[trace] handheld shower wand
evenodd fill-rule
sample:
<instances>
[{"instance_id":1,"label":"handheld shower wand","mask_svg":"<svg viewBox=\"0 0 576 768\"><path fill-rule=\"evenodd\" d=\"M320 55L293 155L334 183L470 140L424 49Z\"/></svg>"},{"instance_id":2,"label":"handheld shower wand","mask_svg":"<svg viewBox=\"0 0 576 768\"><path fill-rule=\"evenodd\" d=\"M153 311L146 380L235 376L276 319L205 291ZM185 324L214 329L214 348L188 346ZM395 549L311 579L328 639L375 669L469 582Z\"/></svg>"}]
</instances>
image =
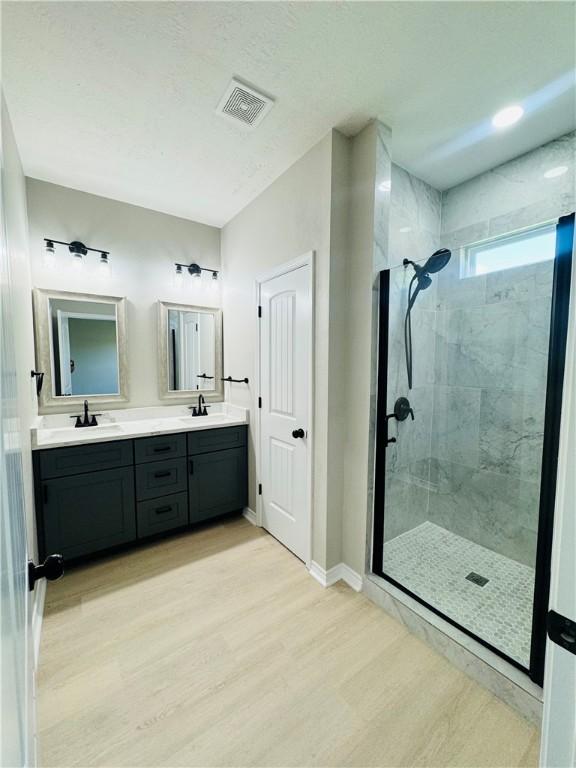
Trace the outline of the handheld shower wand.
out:
<instances>
[{"instance_id":1,"label":"handheld shower wand","mask_svg":"<svg viewBox=\"0 0 576 768\"><path fill-rule=\"evenodd\" d=\"M404 259L403 263L405 267L412 265L415 273L410 282L408 292L408 304L405 317L404 328L405 350L408 384L408 388L412 390L413 375L412 335L411 322L411 312L417 297L420 292L429 288L432 283L430 275L440 271L447 265L451 257L451 250L443 248L436 251L430 257L422 267L410 259ZM414 283L417 283L416 288L412 294Z\"/></svg>"}]
</instances>

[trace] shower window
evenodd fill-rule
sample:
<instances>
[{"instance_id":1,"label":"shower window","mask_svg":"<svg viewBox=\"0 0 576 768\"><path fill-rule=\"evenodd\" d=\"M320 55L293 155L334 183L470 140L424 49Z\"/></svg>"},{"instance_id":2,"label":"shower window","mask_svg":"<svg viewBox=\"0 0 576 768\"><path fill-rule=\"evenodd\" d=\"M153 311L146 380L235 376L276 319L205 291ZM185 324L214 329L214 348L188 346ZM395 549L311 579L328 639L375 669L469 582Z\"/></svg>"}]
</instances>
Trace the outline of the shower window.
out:
<instances>
[{"instance_id":1,"label":"shower window","mask_svg":"<svg viewBox=\"0 0 576 768\"><path fill-rule=\"evenodd\" d=\"M466 246L463 251L462 277L472 277L532 264L536 264L553 259L555 251L555 222L544 224L517 232Z\"/></svg>"},{"instance_id":2,"label":"shower window","mask_svg":"<svg viewBox=\"0 0 576 768\"><path fill-rule=\"evenodd\" d=\"M377 431L372 570L531 675L541 684L558 436L574 225L574 215L561 218L558 228L546 225L491 243L492 254L499 250L497 270L488 268L473 279L462 279L456 255L408 263L381 272ZM476 255L478 266L491 253L487 247ZM536 242L540 256L535 262L531 249ZM522 261L515 255L523 242Z\"/></svg>"}]
</instances>

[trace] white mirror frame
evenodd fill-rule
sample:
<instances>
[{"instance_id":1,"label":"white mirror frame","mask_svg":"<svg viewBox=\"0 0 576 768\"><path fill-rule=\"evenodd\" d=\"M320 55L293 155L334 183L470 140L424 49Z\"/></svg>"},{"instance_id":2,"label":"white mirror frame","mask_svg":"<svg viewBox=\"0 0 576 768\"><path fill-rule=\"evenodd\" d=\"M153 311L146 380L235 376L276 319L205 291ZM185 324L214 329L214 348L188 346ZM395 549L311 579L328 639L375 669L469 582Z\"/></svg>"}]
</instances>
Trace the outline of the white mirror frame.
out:
<instances>
[{"instance_id":1,"label":"white mirror frame","mask_svg":"<svg viewBox=\"0 0 576 768\"><path fill-rule=\"evenodd\" d=\"M222 309L212 307L188 305L159 301L158 306L159 310L158 323L159 377L159 399L175 402L188 402L195 396L202 394L207 401L214 402L223 401L224 397L223 374L222 325ZM170 390L169 385L168 319L168 310L173 310L189 312L201 312L213 315L215 330L215 355L214 388L204 390Z\"/></svg>"},{"instance_id":2,"label":"white mirror frame","mask_svg":"<svg viewBox=\"0 0 576 768\"><path fill-rule=\"evenodd\" d=\"M39 399L39 413L43 414L59 412L77 412L86 399L95 404L94 408L122 403L128 401L128 376L126 330L126 298L118 297L50 290L33 288L36 370L44 372L44 380ZM52 330L50 320L50 308L49 304L51 299L59 299L112 304L116 306L119 394L58 396L54 395L54 362L52 352Z\"/></svg>"}]
</instances>

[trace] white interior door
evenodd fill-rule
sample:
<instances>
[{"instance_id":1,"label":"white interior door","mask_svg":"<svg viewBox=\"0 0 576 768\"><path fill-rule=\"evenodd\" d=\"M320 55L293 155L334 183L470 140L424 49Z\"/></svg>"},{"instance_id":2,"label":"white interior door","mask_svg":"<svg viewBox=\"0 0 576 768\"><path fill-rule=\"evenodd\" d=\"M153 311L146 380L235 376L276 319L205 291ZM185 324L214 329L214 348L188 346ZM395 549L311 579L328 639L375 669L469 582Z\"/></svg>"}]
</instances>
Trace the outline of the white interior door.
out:
<instances>
[{"instance_id":1,"label":"white interior door","mask_svg":"<svg viewBox=\"0 0 576 768\"><path fill-rule=\"evenodd\" d=\"M576 242L572 262L571 299L568 329L562 411L562 422L559 448L557 492L555 510L553 553L551 567L550 608L558 616L574 623L563 630L564 646L550 640L547 644L544 689L544 707L540 764L546 768L571 768L576 766L576 632L574 628L576 624L576 270Z\"/></svg>"},{"instance_id":2,"label":"white interior door","mask_svg":"<svg viewBox=\"0 0 576 768\"><path fill-rule=\"evenodd\" d=\"M262 406L260 412L260 467L262 524L270 533L302 560L308 561L310 552L310 532L309 453L312 449L310 415L311 384L310 365L312 330L312 264L306 263L260 283L260 369Z\"/></svg>"},{"instance_id":3,"label":"white interior door","mask_svg":"<svg viewBox=\"0 0 576 768\"><path fill-rule=\"evenodd\" d=\"M32 716L34 696L34 676L31 643L31 612L28 605L27 552L24 491L19 417L16 384L17 374L15 360L10 278L1 184L0 186L0 463L0 765L15 768L34 764L34 720Z\"/></svg>"}]
</instances>

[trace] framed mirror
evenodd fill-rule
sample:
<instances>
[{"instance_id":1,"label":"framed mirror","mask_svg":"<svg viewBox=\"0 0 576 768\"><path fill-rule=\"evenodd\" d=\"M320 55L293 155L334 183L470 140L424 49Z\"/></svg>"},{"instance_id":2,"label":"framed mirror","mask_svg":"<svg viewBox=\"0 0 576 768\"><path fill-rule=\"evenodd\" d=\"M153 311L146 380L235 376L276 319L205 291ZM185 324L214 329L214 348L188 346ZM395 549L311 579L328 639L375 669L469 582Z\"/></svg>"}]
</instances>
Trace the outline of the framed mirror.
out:
<instances>
[{"instance_id":1,"label":"framed mirror","mask_svg":"<svg viewBox=\"0 0 576 768\"><path fill-rule=\"evenodd\" d=\"M39 398L40 412L75 410L87 399L103 405L127 400L126 328L125 298L37 289L33 290L34 303L35 343L37 369L45 373L44 382Z\"/></svg>"},{"instance_id":2,"label":"framed mirror","mask_svg":"<svg viewBox=\"0 0 576 768\"><path fill-rule=\"evenodd\" d=\"M203 394L206 400L223 400L222 363L222 314L221 309L197 306L183 305L167 302L159 302L159 370L160 398L171 400L189 400L195 394Z\"/></svg>"}]
</instances>

